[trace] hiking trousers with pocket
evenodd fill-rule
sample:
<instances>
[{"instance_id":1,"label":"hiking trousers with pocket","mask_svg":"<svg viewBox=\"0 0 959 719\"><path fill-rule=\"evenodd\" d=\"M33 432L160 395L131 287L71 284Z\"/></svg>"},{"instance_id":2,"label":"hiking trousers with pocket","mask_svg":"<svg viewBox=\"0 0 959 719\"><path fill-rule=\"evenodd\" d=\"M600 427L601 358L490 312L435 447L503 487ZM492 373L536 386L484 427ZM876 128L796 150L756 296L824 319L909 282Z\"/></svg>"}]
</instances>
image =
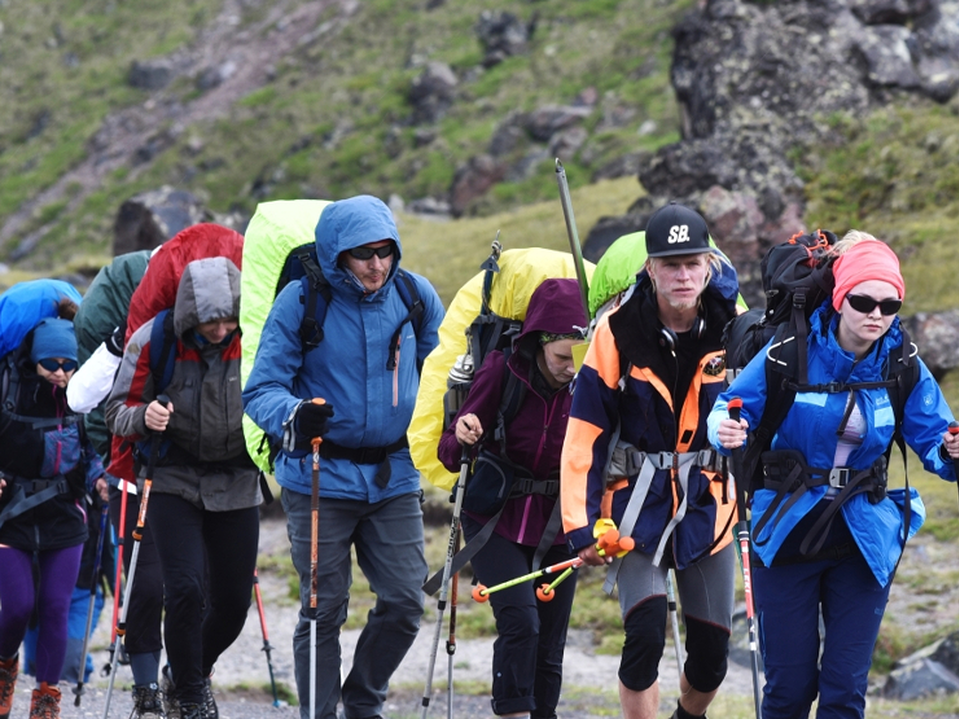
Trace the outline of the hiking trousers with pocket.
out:
<instances>
[{"instance_id":1,"label":"hiking trousers with pocket","mask_svg":"<svg viewBox=\"0 0 959 719\"><path fill-rule=\"evenodd\" d=\"M422 586L427 577L421 507L418 492L400 495L376 503L320 497L318 516L318 547L316 629L316 689L317 719L336 719L336 703L342 697L345 719L364 719L381 715L390 679L415 639L423 610ZM309 719L310 676L311 496L284 488L281 497L287 517L292 559L300 579L301 610L293 639L295 670L301 719ZM358 563L377 599L357 642L350 671L340 687L341 652L339 631L346 620L352 576L351 547L355 548Z\"/></svg>"},{"instance_id":2,"label":"hiking trousers with pocket","mask_svg":"<svg viewBox=\"0 0 959 719\"><path fill-rule=\"evenodd\" d=\"M837 549L833 558L754 568L754 587L766 681L762 706L763 719L806 719L814 698L818 697L817 719L860 719L865 714L865 698L872 655L892 583L880 586L842 520L836 520L823 552ZM820 607L825 633L820 634Z\"/></svg>"}]
</instances>

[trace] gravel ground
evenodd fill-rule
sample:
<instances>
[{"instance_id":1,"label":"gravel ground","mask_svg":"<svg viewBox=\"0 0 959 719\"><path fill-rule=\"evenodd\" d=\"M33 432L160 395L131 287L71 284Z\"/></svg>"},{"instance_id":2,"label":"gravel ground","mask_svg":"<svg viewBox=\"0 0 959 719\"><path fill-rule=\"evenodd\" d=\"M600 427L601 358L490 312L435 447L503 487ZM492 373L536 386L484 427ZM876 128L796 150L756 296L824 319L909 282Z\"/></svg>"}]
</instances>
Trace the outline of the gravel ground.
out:
<instances>
[{"instance_id":1,"label":"gravel ground","mask_svg":"<svg viewBox=\"0 0 959 719\"><path fill-rule=\"evenodd\" d=\"M274 708L258 612L254 603L241 636L217 663L213 684L222 719L255 719L261 717L298 717L298 710L283 703ZM560 716L588 719L618 715L619 705L616 690L617 656L595 654L591 635L584 631L571 631L565 657L564 690L560 705ZM454 657L454 716L460 719L480 719L492 716L484 687L488 687L493 639L465 637L461 628ZM287 584L267 571L260 579L266 610L274 676L281 690L294 687L291 644L298 608L289 601ZM393 678L384 716L390 719L404 719L421 716L423 696L435 630L435 621L426 618L414 645ZM62 683L63 698L62 719L104 717L107 679L96 675L87 687L79 708L74 707L73 687ZM740 640L732 652L729 673L720 692L724 694L752 697L752 684L748 653L743 646L744 629L740 627L733 630ZM428 712L430 717L446 717L448 660L444 634L440 639ZM260 546L261 556L285 554L288 549L283 516L263 519ZM668 715L679 693L675 656L668 645L660 670L662 715ZM119 669L111 701L110 717L129 717L132 705L129 691L133 679L127 666ZM109 659L109 614L112 606L109 602L90 648L98 671ZM32 678L19 682L11 719L27 719ZM342 636L344 672L349 670L359 630L346 630ZM929 559L920 543L914 542L910 551L917 565Z\"/></svg>"}]
</instances>

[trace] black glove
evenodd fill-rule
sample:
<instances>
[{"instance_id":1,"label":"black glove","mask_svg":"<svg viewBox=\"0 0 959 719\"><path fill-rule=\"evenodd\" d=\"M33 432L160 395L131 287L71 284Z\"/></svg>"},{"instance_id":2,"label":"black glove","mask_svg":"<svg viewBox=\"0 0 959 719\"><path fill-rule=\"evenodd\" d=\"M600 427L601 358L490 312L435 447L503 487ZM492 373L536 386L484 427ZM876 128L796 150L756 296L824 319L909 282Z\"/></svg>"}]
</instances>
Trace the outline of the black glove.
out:
<instances>
[{"instance_id":1,"label":"black glove","mask_svg":"<svg viewBox=\"0 0 959 719\"><path fill-rule=\"evenodd\" d=\"M322 436L327 430L328 419L333 416L334 410L331 404L319 404L312 402L304 402L297 408L294 420L294 427L296 434L309 439Z\"/></svg>"},{"instance_id":2,"label":"black glove","mask_svg":"<svg viewBox=\"0 0 959 719\"><path fill-rule=\"evenodd\" d=\"M109 352L117 357L122 357L124 353L125 325L117 328L105 341L106 346Z\"/></svg>"}]
</instances>

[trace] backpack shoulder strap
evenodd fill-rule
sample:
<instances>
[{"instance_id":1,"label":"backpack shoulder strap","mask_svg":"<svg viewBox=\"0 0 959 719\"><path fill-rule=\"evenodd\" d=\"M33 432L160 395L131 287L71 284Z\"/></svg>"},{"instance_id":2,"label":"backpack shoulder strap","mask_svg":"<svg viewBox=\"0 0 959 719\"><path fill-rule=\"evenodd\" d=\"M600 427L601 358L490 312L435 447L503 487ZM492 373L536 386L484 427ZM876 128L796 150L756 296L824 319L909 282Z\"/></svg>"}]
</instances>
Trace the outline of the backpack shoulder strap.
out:
<instances>
[{"instance_id":1,"label":"backpack shoulder strap","mask_svg":"<svg viewBox=\"0 0 959 719\"><path fill-rule=\"evenodd\" d=\"M392 372L396 367L396 357L403 325L407 322L411 322L416 336L420 337L422 333L422 324L425 306L419 294L414 281L404 270L398 269L396 277L396 286L401 298L408 310L406 317L402 320L392 336L388 351L387 369ZM417 359L417 368L421 371L421 363Z\"/></svg>"},{"instance_id":2,"label":"backpack shoulder strap","mask_svg":"<svg viewBox=\"0 0 959 719\"><path fill-rule=\"evenodd\" d=\"M171 381L174 368L177 343L173 322L174 317L172 309L167 309L162 311L157 315L151 328L150 347L150 366L153 376L155 392L158 395L164 391Z\"/></svg>"},{"instance_id":3,"label":"backpack shoulder strap","mask_svg":"<svg viewBox=\"0 0 959 719\"><path fill-rule=\"evenodd\" d=\"M322 327L332 296L329 283L323 274L319 266L307 253L305 259L300 256L305 272L301 279L303 290L300 301L304 303L304 314L300 327L300 336L305 353L319 345L323 340L324 336Z\"/></svg>"}]
</instances>

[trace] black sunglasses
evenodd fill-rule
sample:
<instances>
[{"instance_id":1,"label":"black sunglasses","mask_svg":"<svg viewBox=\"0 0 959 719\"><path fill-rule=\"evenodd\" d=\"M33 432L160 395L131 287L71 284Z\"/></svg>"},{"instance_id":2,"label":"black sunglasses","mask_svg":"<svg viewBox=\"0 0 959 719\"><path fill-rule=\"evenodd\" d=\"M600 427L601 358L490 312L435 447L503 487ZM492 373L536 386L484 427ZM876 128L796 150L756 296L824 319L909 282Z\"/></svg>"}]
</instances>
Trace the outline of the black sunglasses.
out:
<instances>
[{"instance_id":1,"label":"black sunglasses","mask_svg":"<svg viewBox=\"0 0 959 719\"><path fill-rule=\"evenodd\" d=\"M365 246L356 247L348 250L349 255L354 258L360 260L368 260L372 258L374 254L381 259L385 259L393 253L393 242L387 244L376 248Z\"/></svg>"},{"instance_id":2,"label":"black sunglasses","mask_svg":"<svg viewBox=\"0 0 959 719\"><path fill-rule=\"evenodd\" d=\"M863 295L846 294L846 298L852 308L858 312L865 314L869 314L878 306L882 315L886 316L895 315L901 308L902 304L902 300L897 299L877 300L871 297Z\"/></svg>"},{"instance_id":3,"label":"black sunglasses","mask_svg":"<svg viewBox=\"0 0 959 719\"><path fill-rule=\"evenodd\" d=\"M46 370L53 373L60 369L61 369L66 373L76 370L78 366L78 361L69 359L59 363L56 359L47 358L39 360L38 364Z\"/></svg>"}]
</instances>

